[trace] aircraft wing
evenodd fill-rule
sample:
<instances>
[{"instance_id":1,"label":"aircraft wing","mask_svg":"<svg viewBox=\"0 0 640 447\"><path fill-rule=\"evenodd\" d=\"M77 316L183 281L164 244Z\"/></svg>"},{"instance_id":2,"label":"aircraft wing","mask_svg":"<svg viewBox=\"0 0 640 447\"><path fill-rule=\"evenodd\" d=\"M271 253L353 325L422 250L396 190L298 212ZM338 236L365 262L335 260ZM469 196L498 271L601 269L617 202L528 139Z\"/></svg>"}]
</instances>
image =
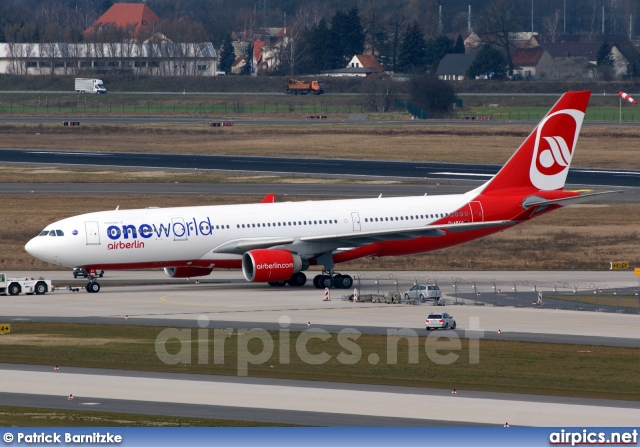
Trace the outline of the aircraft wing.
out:
<instances>
[{"instance_id":1,"label":"aircraft wing","mask_svg":"<svg viewBox=\"0 0 640 447\"><path fill-rule=\"evenodd\" d=\"M480 229L500 227L508 227L517 224L518 222L505 220L499 221L462 223L435 225L416 227L410 227L399 229L385 230L365 232L359 231L332 235L314 236L304 237L300 239L303 242L313 243L326 242L336 242L341 246L346 245L353 246L364 245L375 242L394 240L405 240L423 236L426 237L435 237L444 236L448 232L455 233Z\"/></svg>"},{"instance_id":2,"label":"aircraft wing","mask_svg":"<svg viewBox=\"0 0 640 447\"><path fill-rule=\"evenodd\" d=\"M238 239L226 242L213 249L213 253L242 254L253 249L264 249L277 246L294 244L295 242L312 243L329 243L338 246L359 246L382 241L411 239L423 236L430 237L444 236L446 231L453 233L480 229L500 227L508 227L516 224L516 221L493 221L489 222L459 223L404 228L400 229L361 232L354 232L330 235L312 236L297 238L292 237L278 238L254 238Z\"/></svg>"},{"instance_id":3,"label":"aircraft wing","mask_svg":"<svg viewBox=\"0 0 640 447\"><path fill-rule=\"evenodd\" d=\"M238 239L226 242L211 250L216 253L239 254L243 254L248 251L256 249L262 249L282 245L292 244L294 242L294 238L254 238Z\"/></svg>"}]
</instances>

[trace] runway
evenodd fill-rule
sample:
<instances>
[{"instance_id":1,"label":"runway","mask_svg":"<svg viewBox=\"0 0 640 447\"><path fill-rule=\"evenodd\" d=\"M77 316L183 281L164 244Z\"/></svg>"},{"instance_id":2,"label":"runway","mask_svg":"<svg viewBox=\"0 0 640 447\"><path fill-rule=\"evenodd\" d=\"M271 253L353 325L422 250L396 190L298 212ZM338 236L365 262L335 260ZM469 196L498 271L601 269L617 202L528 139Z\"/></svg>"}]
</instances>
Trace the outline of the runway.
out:
<instances>
[{"instance_id":1,"label":"runway","mask_svg":"<svg viewBox=\"0 0 640 447\"><path fill-rule=\"evenodd\" d=\"M173 169L206 170L218 172L291 175L299 176L326 175L356 178L372 177L402 179L427 179L438 181L446 179L484 181L488 180L498 172L501 165L449 163L363 160L241 156L161 154L136 153L52 151L32 149L0 149L0 164L24 164L32 166L45 165L87 167L91 166L145 169ZM640 170L610 169L571 168L567 178L568 184L616 187L637 187L640 182Z\"/></svg>"},{"instance_id":2,"label":"runway","mask_svg":"<svg viewBox=\"0 0 640 447\"><path fill-rule=\"evenodd\" d=\"M596 421L598 426L634 426L640 418L640 405L636 402L568 398L462 391L453 396L449 390L421 389L412 388L233 377L191 376L180 374L142 373L123 371L93 370L71 368L54 371L50 368L24 365L1 365L3 379L0 383L0 398L31 404L30 396L37 395L40 402L54 408L139 412L146 414L167 414L189 416L309 425L358 426L404 425L440 426L461 425L502 425L506 422L513 426L585 426ZM73 401L68 400L69 393L74 395Z\"/></svg>"}]
</instances>

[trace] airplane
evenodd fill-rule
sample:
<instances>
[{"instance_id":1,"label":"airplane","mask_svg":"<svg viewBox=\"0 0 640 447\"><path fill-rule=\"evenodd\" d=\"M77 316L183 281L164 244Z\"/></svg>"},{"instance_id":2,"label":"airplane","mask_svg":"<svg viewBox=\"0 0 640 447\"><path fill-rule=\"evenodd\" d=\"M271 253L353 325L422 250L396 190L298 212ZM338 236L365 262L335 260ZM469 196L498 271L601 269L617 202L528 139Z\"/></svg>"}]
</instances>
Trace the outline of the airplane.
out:
<instances>
[{"instance_id":1,"label":"airplane","mask_svg":"<svg viewBox=\"0 0 640 447\"><path fill-rule=\"evenodd\" d=\"M171 278L183 278L209 275L214 268L242 269L245 280L275 286L303 286L307 280L305 273L309 266L320 265L323 271L313 278L314 287L352 288L353 277L335 272L335 264L365 257L403 256L441 249L490 235L567 205L587 200L602 193L581 194L563 189L590 96L590 91L565 92L497 174L483 185L463 194L450 195L353 199L275 203L273 194L267 195L261 203L249 204L100 211L71 217L50 224L24 247L32 256L59 266L84 268L90 273L86 291L96 294L101 289L94 272L107 270L162 268Z\"/></svg>"}]
</instances>

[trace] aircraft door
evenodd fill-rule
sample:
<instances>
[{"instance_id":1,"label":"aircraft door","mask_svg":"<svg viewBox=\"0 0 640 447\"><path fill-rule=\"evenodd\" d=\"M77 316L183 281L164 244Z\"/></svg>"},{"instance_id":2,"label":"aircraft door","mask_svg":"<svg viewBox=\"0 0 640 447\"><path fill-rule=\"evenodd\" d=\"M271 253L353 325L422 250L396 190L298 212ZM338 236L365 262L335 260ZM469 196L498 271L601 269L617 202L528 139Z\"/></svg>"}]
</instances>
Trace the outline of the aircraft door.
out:
<instances>
[{"instance_id":1,"label":"aircraft door","mask_svg":"<svg viewBox=\"0 0 640 447\"><path fill-rule=\"evenodd\" d=\"M479 201L471 201L473 202L469 202L469 207L470 205L472 219L470 220L473 222L480 222L484 221L482 205Z\"/></svg>"},{"instance_id":2,"label":"aircraft door","mask_svg":"<svg viewBox=\"0 0 640 447\"><path fill-rule=\"evenodd\" d=\"M356 231L361 231L361 226L359 213L357 212L352 212L353 230Z\"/></svg>"},{"instance_id":3,"label":"aircraft door","mask_svg":"<svg viewBox=\"0 0 640 447\"><path fill-rule=\"evenodd\" d=\"M94 221L85 222L86 240L86 245L100 245L100 241L99 232L98 222Z\"/></svg>"},{"instance_id":4,"label":"aircraft door","mask_svg":"<svg viewBox=\"0 0 640 447\"><path fill-rule=\"evenodd\" d=\"M172 225L174 237L174 241L187 241L187 227L182 217L173 217L172 220Z\"/></svg>"}]
</instances>

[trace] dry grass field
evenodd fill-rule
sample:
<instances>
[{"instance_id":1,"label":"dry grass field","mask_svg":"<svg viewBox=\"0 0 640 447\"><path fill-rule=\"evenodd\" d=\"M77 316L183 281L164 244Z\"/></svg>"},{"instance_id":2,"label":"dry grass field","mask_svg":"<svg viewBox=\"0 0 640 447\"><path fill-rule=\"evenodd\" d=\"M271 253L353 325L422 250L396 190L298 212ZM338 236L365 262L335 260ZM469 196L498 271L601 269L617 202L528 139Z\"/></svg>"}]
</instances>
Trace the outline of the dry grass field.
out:
<instances>
[{"instance_id":1,"label":"dry grass field","mask_svg":"<svg viewBox=\"0 0 640 447\"><path fill-rule=\"evenodd\" d=\"M640 205L630 204L609 205L577 205L553 212L516 227L467 244L421 255L360 260L341 265L341 269L374 270L545 270L555 269L604 270L610 261L627 261L634 265L640 265L640 232L637 225L640 220ZM48 224L56 220L82 213L115 208L125 209L152 206L171 206L255 202L255 198L241 197L119 195L101 198L100 202L88 195L60 196L35 194L2 196L5 210L20 210L20 213L3 213L0 217L0 228L4 229L0 244L0 270L47 270L55 267L33 258L24 251L24 244L38 233ZM305 197L290 197L286 200L298 201Z\"/></svg>"},{"instance_id":2,"label":"dry grass field","mask_svg":"<svg viewBox=\"0 0 640 447\"><path fill-rule=\"evenodd\" d=\"M512 154L531 130L531 126L461 125L442 125L429 123L424 125L371 125L329 124L302 126L265 126L258 122L254 125L240 125L222 129L203 126L149 125L116 126L108 125L88 125L77 128L66 128L56 125L0 125L0 148L33 148L55 150L139 152L200 154L221 154L390 160L443 161L467 163L484 163L503 164ZM617 126L583 126L572 166L640 169L640 129L628 125L619 134Z\"/></svg>"}]
</instances>

